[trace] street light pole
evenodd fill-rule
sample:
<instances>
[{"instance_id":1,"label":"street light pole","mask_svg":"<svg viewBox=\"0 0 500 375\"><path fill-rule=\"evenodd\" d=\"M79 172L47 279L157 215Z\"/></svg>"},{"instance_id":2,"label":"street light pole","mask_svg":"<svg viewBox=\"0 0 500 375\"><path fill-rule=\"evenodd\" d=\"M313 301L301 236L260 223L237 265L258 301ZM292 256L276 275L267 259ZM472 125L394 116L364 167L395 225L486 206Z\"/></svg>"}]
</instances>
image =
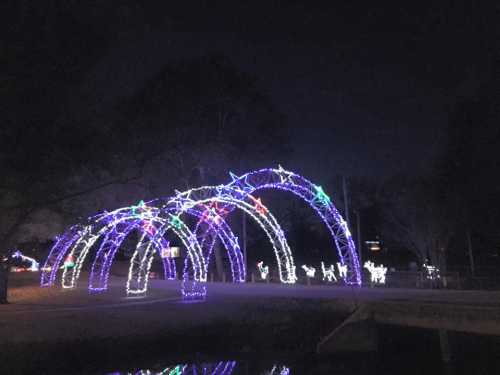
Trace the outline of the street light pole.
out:
<instances>
[{"instance_id":1,"label":"street light pole","mask_svg":"<svg viewBox=\"0 0 500 375\"><path fill-rule=\"evenodd\" d=\"M245 212L241 211L242 217L242 244L243 248L244 264L244 270L248 270L247 265L247 239L246 220L246 216Z\"/></svg>"},{"instance_id":2,"label":"street light pole","mask_svg":"<svg viewBox=\"0 0 500 375\"><path fill-rule=\"evenodd\" d=\"M358 255L358 259L360 264L362 265L362 251L361 228L359 211L355 210L354 212L356 216L357 234L357 239Z\"/></svg>"}]
</instances>

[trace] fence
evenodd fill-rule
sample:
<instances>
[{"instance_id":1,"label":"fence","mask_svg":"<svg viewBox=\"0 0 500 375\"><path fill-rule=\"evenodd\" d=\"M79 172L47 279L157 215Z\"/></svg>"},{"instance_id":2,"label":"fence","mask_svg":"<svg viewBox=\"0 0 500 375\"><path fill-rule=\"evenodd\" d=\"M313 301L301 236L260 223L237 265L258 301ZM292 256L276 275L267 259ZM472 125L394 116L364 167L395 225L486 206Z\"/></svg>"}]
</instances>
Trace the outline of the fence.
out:
<instances>
[{"instance_id":1,"label":"fence","mask_svg":"<svg viewBox=\"0 0 500 375\"><path fill-rule=\"evenodd\" d=\"M500 277L490 276L472 276L466 272L452 271L440 274L440 277L433 280L428 278L426 271L387 271L385 284L374 284L370 282L370 276L368 272L364 270L362 277L364 287L375 287L433 289L479 290L500 290ZM321 269L318 269L314 278L307 277L303 271L297 271L297 283L304 285L343 285L342 279L336 274L337 281L329 282L323 280ZM266 279L262 279L258 270L248 273L247 282L262 283L280 283L278 272L271 268L269 274ZM231 282L230 274L226 271L220 278L214 273L209 274L208 280L212 282Z\"/></svg>"}]
</instances>

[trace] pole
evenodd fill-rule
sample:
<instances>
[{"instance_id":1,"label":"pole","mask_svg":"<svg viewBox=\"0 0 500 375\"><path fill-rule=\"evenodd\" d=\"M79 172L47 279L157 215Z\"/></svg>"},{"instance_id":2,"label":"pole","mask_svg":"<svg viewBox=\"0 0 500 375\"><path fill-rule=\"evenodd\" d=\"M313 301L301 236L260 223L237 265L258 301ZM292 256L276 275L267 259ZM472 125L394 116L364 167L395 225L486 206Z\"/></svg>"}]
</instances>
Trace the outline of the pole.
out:
<instances>
[{"instance_id":1,"label":"pole","mask_svg":"<svg viewBox=\"0 0 500 375\"><path fill-rule=\"evenodd\" d=\"M343 183L343 193L344 197L345 215L345 220L347 224L348 227L350 227L349 212L348 198L347 185L347 180L345 176L344 175L342 179Z\"/></svg>"},{"instance_id":2,"label":"pole","mask_svg":"<svg viewBox=\"0 0 500 375\"><path fill-rule=\"evenodd\" d=\"M474 276L475 272L475 267L473 253L472 243L470 229L471 228L467 227L466 234L468 246L468 252L470 265L471 275Z\"/></svg>"},{"instance_id":3,"label":"pole","mask_svg":"<svg viewBox=\"0 0 500 375\"><path fill-rule=\"evenodd\" d=\"M247 239L246 220L246 214L241 209L242 219L242 237L243 242L242 242L244 261L244 270L248 270L247 265Z\"/></svg>"},{"instance_id":4,"label":"pole","mask_svg":"<svg viewBox=\"0 0 500 375\"><path fill-rule=\"evenodd\" d=\"M357 234L357 239L358 255L358 259L361 266L362 264L362 248L361 243L362 245L361 235L360 218L359 211L357 210L355 211L354 211L356 216Z\"/></svg>"}]
</instances>

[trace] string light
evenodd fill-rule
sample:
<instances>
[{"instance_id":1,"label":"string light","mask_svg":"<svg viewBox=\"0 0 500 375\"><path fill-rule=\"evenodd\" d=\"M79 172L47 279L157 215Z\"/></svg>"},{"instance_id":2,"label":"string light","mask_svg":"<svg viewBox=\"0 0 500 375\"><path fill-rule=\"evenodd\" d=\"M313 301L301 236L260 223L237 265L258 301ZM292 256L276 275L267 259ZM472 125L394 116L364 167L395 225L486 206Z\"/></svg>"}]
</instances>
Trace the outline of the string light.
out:
<instances>
[{"instance_id":1,"label":"string light","mask_svg":"<svg viewBox=\"0 0 500 375\"><path fill-rule=\"evenodd\" d=\"M265 280L266 280L269 273L269 267L263 265L263 261L261 261L257 263L257 266L260 273L262 279Z\"/></svg>"},{"instance_id":2,"label":"string light","mask_svg":"<svg viewBox=\"0 0 500 375\"><path fill-rule=\"evenodd\" d=\"M435 280L440 279L440 269L437 267L436 266L428 265L424 263L423 266L426 271L426 278L430 280Z\"/></svg>"},{"instance_id":3,"label":"string light","mask_svg":"<svg viewBox=\"0 0 500 375\"><path fill-rule=\"evenodd\" d=\"M331 234L336 247L341 264L345 264L349 267L345 279L346 284L350 284L361 285L361 272L358 258L354 243L350 232L345 221L341 216L321 186L315 185L303 177L292 172L285 170L281 165L276 169L263 169L247 173L239 177L231 173L231 181L228 186L232 186L243 194L252 194L256 191L262 189L276 189L285 190L291 192L305 201L315 210L327 226Z\"/></svg>"},{"instance_id":4,"label":"string light","mask_svg":"<svg viewBox=\"0 0 500 375\"><path fill-rule=\"evenodd\" d=\"M289 368L285 366L282 366L274 365L270 372L269 371L269 375L290 375L290 373L291 373Z\"/></svg>"},{"instance_id":5,"label":"string light","mask_svg":"<svg viewBox=\"0 0 500 375\"><path fill-rule=\"evenodd\" d=\"M387 268L382 265L376 267L374 263L370 261L366 261L364 265L364 269L365 267L370 273L371 278L371 282L375 284L385 284L386 278Z\"/></svg>"},{"instance_id":6,"label":"string light","mask_svg":"<svg viewBox=\"0 0 500 375\"><path fill-rule=\"evenodd\" d=\"M303 268L305 272L307 277L312 278L314 278L316 271L317 270L313 267L310 267L306 265L302 265L302 270Z\"/></svg>"},{"instance_id":7,"label":"string light","mask_svg":"<svg viewBox=\"0 0 500 375\"><path fill-rule=\"evenodd\" d=\"M105 211L90 218L87 226L75 226L58 238L42 268L41 286L52 286L59 263L68 252L76 259L73 267L64 267L63 286L74 287L86 255L97 239L103 236L106 244L102 249L94 274L100 280L98 288L106 286L110 266L116 251L132 227L142 230L143 234L132 257L126 289L132 293L144 293L147 288L147 281L155 250L159 253L169 244L162 236L169 230L177 236L188 250L187 255L190 259L188 277L201 284L206 283L208 268L216 238L220 238L229 255L233 281L244 281L246 272L237 239L223 218L236 208L241 209L256 221L269 238L276 256L280 280L285 283L293 283L297 280L294 262L283 231L275 219L259 198L252 195L255 191L268 188L288 191L303 199L313 208L328 227L336 247L342 268L338 271L348 284L361 284L360 267L351 234L345 222L322 187L314 184L302 177L279 166L279 169L264 169L247 173L241 176L230 173L231 180L230 184L197 188L177 193L173 197L146 202L141 200L138 204L109 212ZM180 217L184 213L196 216L205 226L197 225L194 233L189 230ZM165 271L171 276L175 263L163 257ZM322 276L333 280L331 265L327 273Z\"/></svg>"},{"instance_id":8,"label":"string light","mask_svg":"<svg viewBox=\"0 0 500 375\"><path fill-rule=\"evenodd\" d=\"M339 273L340 278L344 279L344 281L347 277L347 265L343 265L339 262L337 262L338 273Z\"/></svg>"},{"instance_id":9,"label":"string light","mask_svg":"<svg viewBox=\"0 0 500 375\"><path fill-rule=\"evenodd\" d=\"M322 204L326 206L330 204L331 202L331 201L330 197L326 194L321 186L315 186L316 193L315 198L317 200Z\"/></svg>"},{"instance_id":10,"label":"string light","mask_svg":"<svg viewBox=\"0 0 500 375\"><path fill-rule=\"evenodd\" d=\"M34 258L27 256L23 255L20 250L16 250L12 255L12 258L19 258L23 261L27 261L30 262L30 266L28 270L32 272L36 272L40 270L39 264Z\"/></svg>"},{"instance_id":11,"label":"string light","mask_svg":"<svg viewBox=\"0 0 500 375\"><path fill-rule=\"evenodd\" d=\"M323 277L323 281L331 282L335 281L336 283L337 279L335 275L335 268L333 264L326 268L324 262L321 262L321 266Z\"/></svg>"}]
</instances>

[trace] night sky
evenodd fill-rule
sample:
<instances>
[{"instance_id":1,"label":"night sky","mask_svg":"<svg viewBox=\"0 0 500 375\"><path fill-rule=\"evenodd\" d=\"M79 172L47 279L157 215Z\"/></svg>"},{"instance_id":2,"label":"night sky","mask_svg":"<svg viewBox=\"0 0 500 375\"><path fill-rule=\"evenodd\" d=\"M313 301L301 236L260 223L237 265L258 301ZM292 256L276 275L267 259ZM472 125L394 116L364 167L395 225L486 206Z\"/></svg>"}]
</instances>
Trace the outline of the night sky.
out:
<instances>
[{"instance_id":1,"label":"night sky","mask_svg":"<svg viewBox=\"0 0 500 375\"><path fill-rule=\"evenodd\" d=\"M340 175L351 180L353 209L377 211L376 216L364 211L365 230L379 234L384 208L394 204L421 178L417 196L402 203L407 218L415 208L431 209L439 225L447 224L454 216L457 228L469 224L474 241L488 254L495 256L500 243L496 228L500 212L500 192L496 180L500 164L497 153L500 136L497 125L500 101L498 6L491 2L417 2L399 6L357 2L312 4L296 1L269 1L264 8L236 2L137 2L125 0L118 2L51 1L43 5L27 1L9 2L4 16L6 69L1 76L5 98L0 109L7 116L0 129L2 173L7 179L1 199L7 208L36 210L46 205L61 211L68 222L97 210L114 208L200 184L219 183L228 170L241 174L252 168L281 165L324 185L337 203L343 200ZM123 183L136 168L135 152L146 159L159 149L166 158L178 152L169 142L182 127L183 115L187 124L207 138L183 145L189 165L186 169L160 159L149 159L149 174L139 182ZM212 101L211 95L224 84L245 85L249 76L257 80L240 91L223 92L236 101L241 96L259 103L257 108L244 101L244 115L238 119L238 108ZM219 125L215 116L221 108L237 114L231 128L238 150L225 143L223 153L218 149ZM222 73L221 81L207 79L207 90L197 89L202 80L198 72ZM458 252L464 258L463 229L451 232ZM9 234L13 221L6 213L0 232ZM212 64L206 56L223 56L230 64ZM168 96L170 82L185 94ZM210 108L206 113L189 110L197 103ZM247 114L248 107L261 109L254 118ZM202 162L190 156L207 153ZM419 212L425 225L428 213ZM201 168L213 169L202 177ZM443 210L449 215L444 219L438 215ZM277 126L286 137L277 136ZM382 185L387 196L378 194ZM108 191L99 185L110 183ZM188 65L188 75L181 74Z\"/></svg>"},{"instance_id":2,"label":"night sky","mask_svg":"<svg viewBox=\"0 0 500 375\"><path fill-rule=\"evenodd\" d=\"M264 12L242 8L221 11L205 4L211 22L179 16L181 10L164 7L140 9L125 5L119 8L115 28L109 27L114 43L89 75L75 100L85 97L90 111L98 111L140 87L166 63L213 52L222 52L243 70L257 76L261 88L269 92L275 105L286 115L291 131L294 156L283 163L312 176L322 173L316 168L321 160L321 168L332 167L340 174L384 177L401 172L421 173L430 167L446 143L446 129L449 109L458 96L474 96L485 72L491 69L488 52L489 15L477 6L435 5L429 7L418 5L397 9L368 8L354 5L339 7L335 6L305 7L296 3L275 2ZM229 29L238 31L222 32L179 32L174 29L199 23L201 29Z\"/></svg>"}]
</instances>

